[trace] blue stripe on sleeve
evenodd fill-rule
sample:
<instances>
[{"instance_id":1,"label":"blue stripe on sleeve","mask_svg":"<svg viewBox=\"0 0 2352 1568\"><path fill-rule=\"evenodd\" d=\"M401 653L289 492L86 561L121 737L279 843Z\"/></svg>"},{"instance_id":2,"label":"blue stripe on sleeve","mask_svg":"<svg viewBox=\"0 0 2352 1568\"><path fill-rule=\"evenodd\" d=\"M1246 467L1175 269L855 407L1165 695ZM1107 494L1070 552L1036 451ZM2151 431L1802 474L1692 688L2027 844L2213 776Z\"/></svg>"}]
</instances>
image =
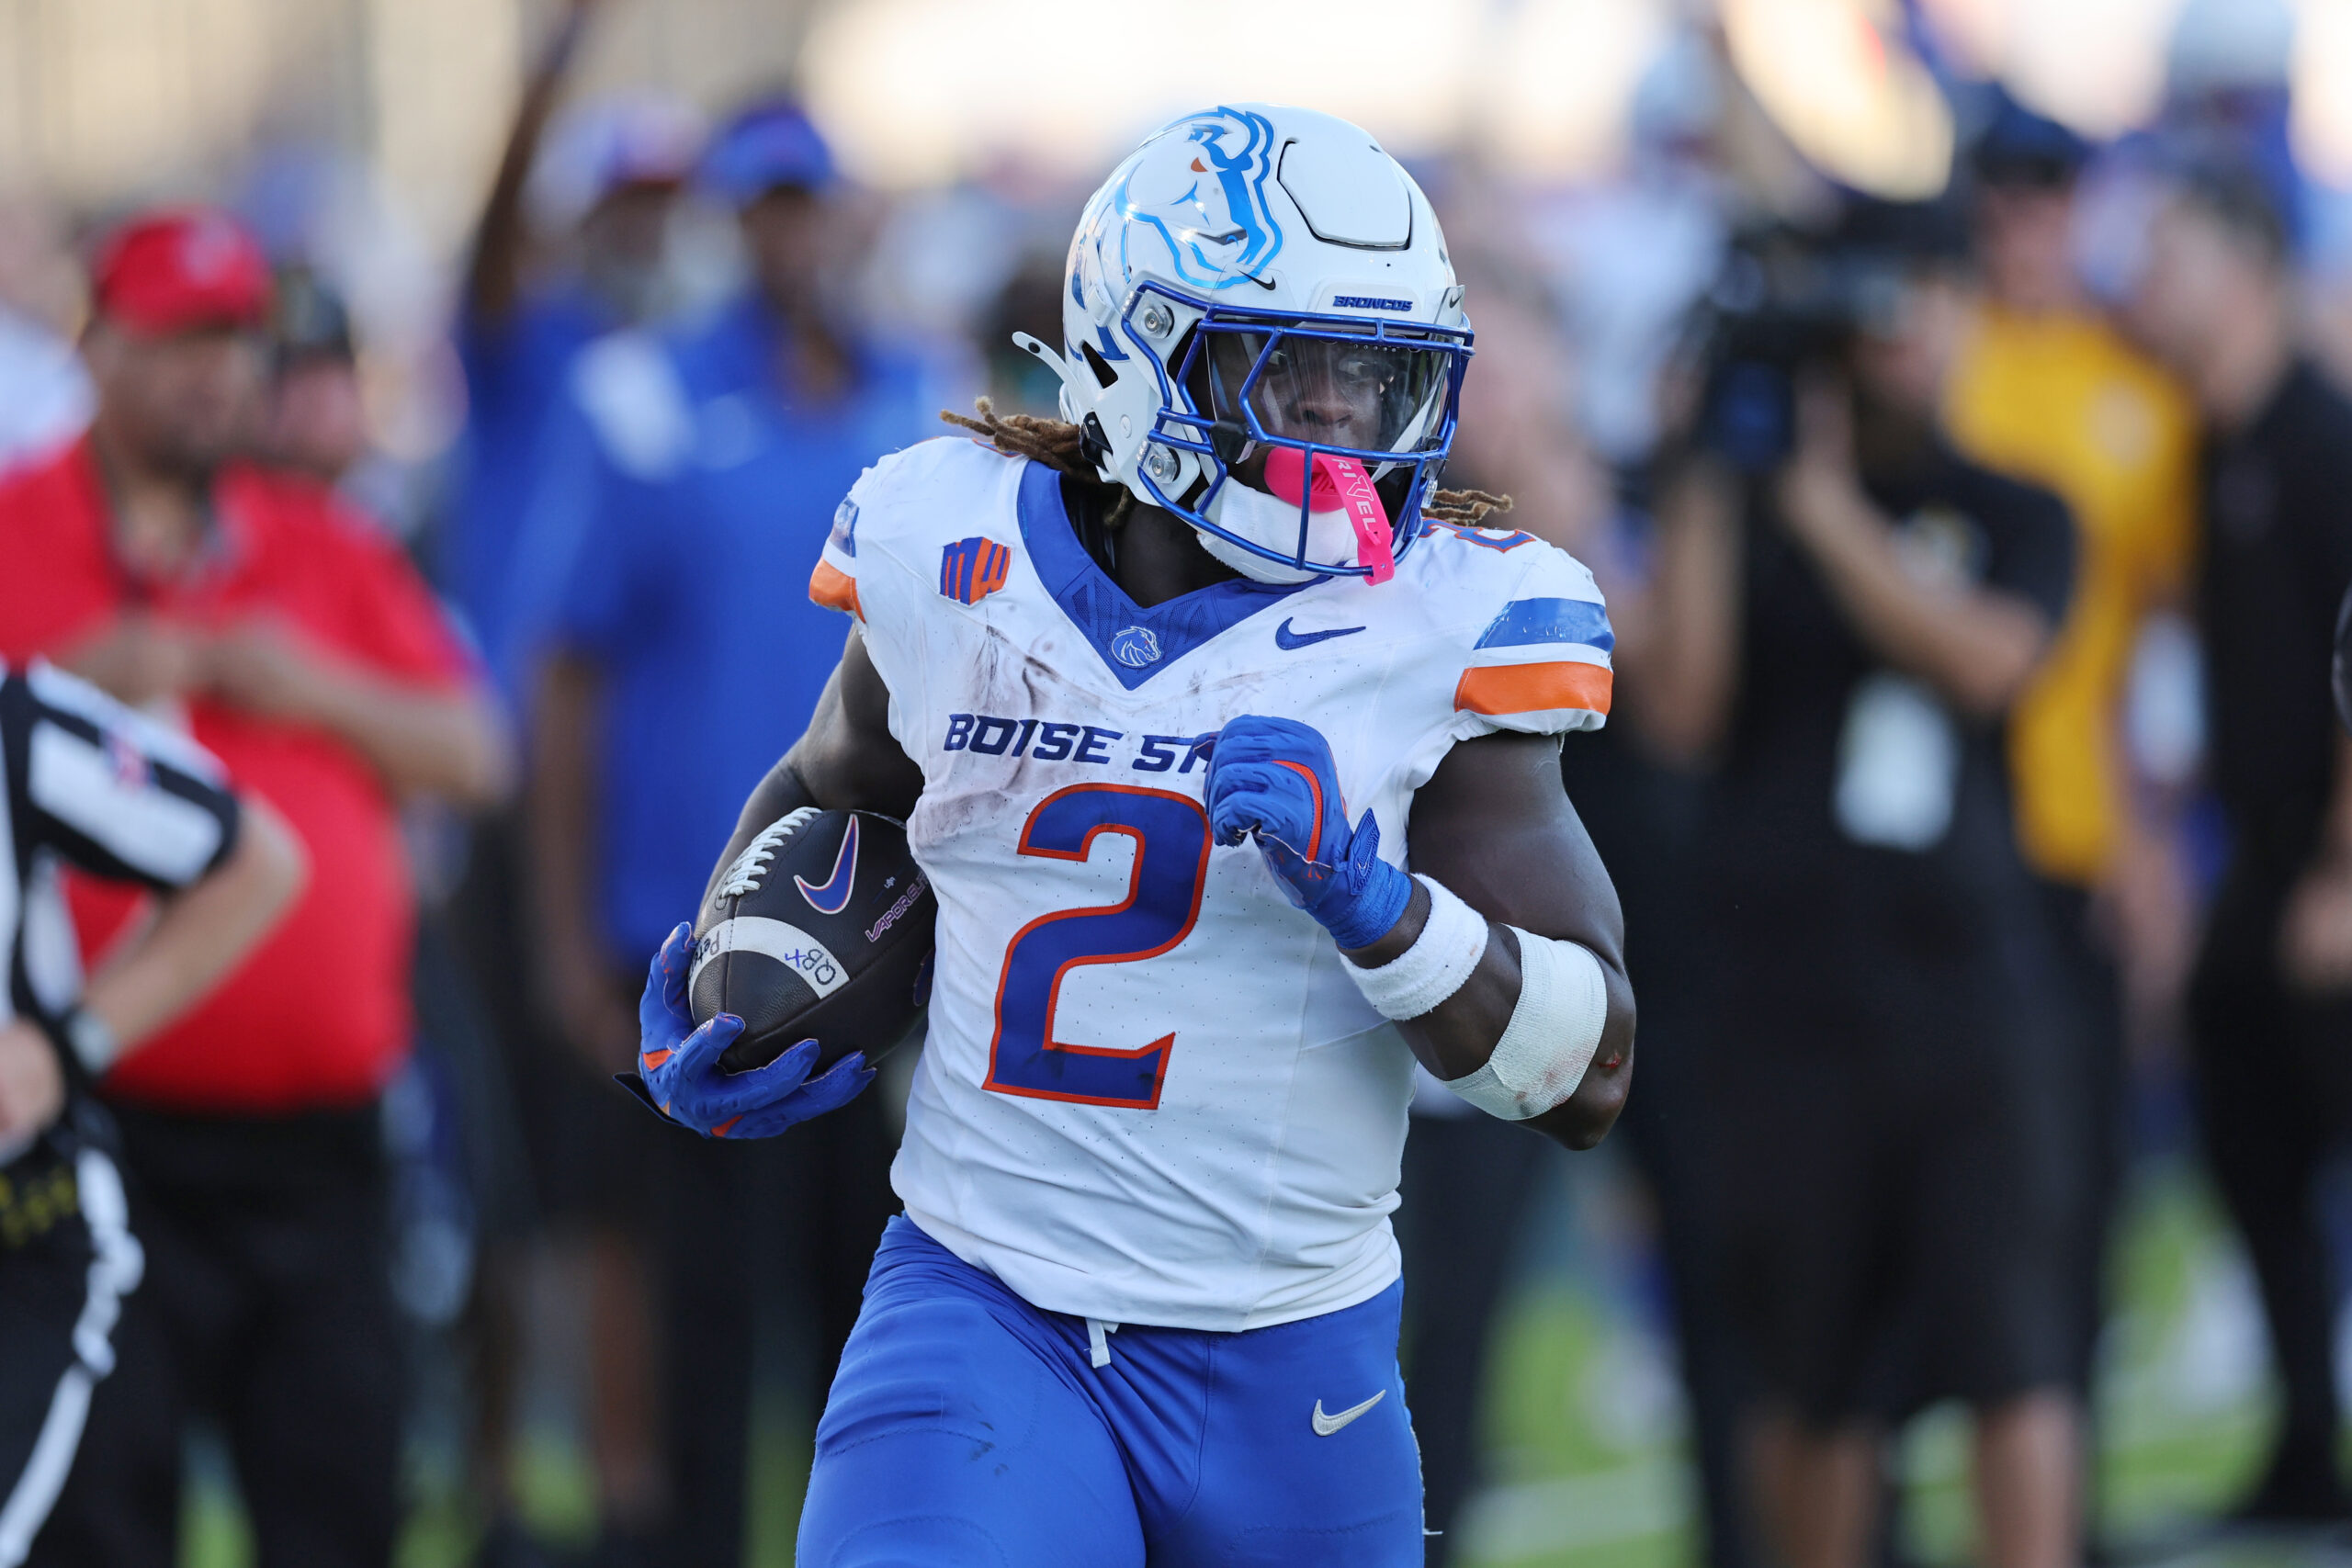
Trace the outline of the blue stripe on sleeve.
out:
<instances>
[{"instance_id":1,"label":"blue stripe on sleeve","mask_svg":"<svg viewBox=\"0 0 2352 1568\"><path fill-rule=\"evenodd\" d=\"M1555 643L1583 644L1606 651L1613 648L1613 638L1603 604L1590 601L1559 598L1532 598L1510 602L1475 645L1479 649Z\"/></svg>"}]
</instances>

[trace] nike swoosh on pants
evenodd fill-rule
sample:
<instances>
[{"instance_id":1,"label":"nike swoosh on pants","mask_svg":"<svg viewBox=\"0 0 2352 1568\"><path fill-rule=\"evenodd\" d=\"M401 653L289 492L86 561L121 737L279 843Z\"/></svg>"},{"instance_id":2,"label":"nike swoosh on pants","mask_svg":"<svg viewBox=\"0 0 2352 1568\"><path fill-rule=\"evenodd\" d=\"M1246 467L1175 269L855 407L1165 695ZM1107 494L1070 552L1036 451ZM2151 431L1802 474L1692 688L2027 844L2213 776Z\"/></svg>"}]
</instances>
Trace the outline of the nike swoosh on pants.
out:
<instances>
[{"instance_id":1,"label":"nike swoosh on pants","mask_svg":"<svg viewBox=\"0 0 2352 1568\"><path fill-rule=\"evenodd\" d=\"M1386 1393L1383 1390L1353 1407L1333 1415L1326 1415L1318 1398L1312 1416L1313 1429L1318 1437L1329 1437L1345 1427L1380 1403Z\"/></svg>"}]
</instances>

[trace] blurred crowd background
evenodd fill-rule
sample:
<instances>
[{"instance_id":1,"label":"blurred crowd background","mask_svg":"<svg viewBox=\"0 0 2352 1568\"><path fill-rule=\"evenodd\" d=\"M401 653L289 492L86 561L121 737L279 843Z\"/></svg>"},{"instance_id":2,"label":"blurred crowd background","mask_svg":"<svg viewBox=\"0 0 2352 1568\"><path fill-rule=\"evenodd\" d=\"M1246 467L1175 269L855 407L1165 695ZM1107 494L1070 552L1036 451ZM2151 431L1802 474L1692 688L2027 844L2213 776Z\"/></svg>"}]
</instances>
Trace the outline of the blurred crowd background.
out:
<instances>
[{"instance_id":1,"label":"blurred crowd background","mask_svg":"<svg viewBox=\"0 0 2352 1568\"><path fill-rule=\"evenodd\" d=\"M885 1175L911 1049L855 1107L755 1150L672 1137L605 1081L630 1061L644 961L694 903L742 795L801 728L842 637L804 588L839 497L873 457L938 433L941 408L1052 412L1053 387L1010 333L1058 342L1063 254L1080 201L1121 152L1174 113L1216 99L1295 101L1356 118L1409 164L1442 216L1478 336L1453 471L1595 568L1618 629L1618 708L1606 733L1570 740L1566 777L1623 893L1644 1027L1634 1110L1593 1156L1419 1100L1404 1179L1409 1376L1430 1491L1432 1563L2027 1562L2040 1507L2094 1559L2352 1559L2338 1408L2352 1386L2352 807L2324 696L2327 635L2351 562L2352 3L2315 0L0 0L0 567L83 468L106 479L120 588L97 635L0 602L0 650L53 657L258 759L243 778L314 837L301 924L399 926L377 968L291 983L376 1032L222 1032L115 1085L150 1253L141 1431L98 1417L60 1517L92 1562L459 1563L786 1563L814 1416L889 1200ZM372 597L301 585L234 516L279 485L383 544L438 595L469 677ZM208 288L204 246L269 272L268 307L162 321L141 289ZM398 870L322 880L334 841L398 829ZM187 559L137 532L179 483L201 525ZM1874 580L1856 519L1900 524L1910 587ZM361 787L271 750L271 726L343 746ZM401 709L402 681L460 695L463 712ZM132 221L176 261L105 243ZM272 1353L317 1318L310 1359Z\"/></svg>"}]
</instances>

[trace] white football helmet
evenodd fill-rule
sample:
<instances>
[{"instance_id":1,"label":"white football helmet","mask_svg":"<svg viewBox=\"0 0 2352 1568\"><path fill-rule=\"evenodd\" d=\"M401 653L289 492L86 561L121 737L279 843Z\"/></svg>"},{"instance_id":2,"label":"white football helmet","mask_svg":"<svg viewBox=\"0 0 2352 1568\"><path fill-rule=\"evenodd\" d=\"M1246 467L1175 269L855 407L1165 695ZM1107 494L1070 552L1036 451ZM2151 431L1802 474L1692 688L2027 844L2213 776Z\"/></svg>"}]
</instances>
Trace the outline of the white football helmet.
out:
<instances>
[{"instance_id":1,"label":"white football helmet","mask_svg":"<svg viewBox=\"0 0 2352 1568\"><path fill-rule=\"evenodd\" d=\"M1101 477L1192 523L1213 555L1257 580L1290 583L1339 573L1379 579L1420 532L1420 507L1449 452L1472 339L1442 231L1424 193L1366 131L1314 110L1247 104L1204 109L1164 127L1121 164L1084 209L1069 255L1062 353L1021 333L1015 341L1060 374L1062 415L1084 429ZM1380 505L1361 504L1367 476Z\"/></svg>"}]
</instances>

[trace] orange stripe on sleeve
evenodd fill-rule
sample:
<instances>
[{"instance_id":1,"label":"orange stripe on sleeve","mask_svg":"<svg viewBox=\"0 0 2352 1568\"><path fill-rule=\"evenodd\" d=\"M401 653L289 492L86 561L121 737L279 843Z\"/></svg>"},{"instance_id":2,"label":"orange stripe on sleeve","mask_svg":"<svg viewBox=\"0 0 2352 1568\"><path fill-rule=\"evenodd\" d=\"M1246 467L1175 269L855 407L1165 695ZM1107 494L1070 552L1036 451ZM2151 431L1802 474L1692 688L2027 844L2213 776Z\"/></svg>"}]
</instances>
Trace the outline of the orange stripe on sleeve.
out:
<instances>
[{"instance_id":1,"label":"orange stripe on sleeve","mask_svg":"<svg viewBox=\"0 0 2352 1568\"><path fill-rule=\"evenodd\" d=\"M1611 670L1577 660L1513 665L1465 669L1457 685L1455 709L1488 715L1503 715L1561 709L1585 709L1606 716L1610 709L1613 681Z\"/></svg>"},{"instance_id":2,"label":"orange stripe on sleeve","mask_svg":"<svg viewBox=\"0 0 2352 1568\"><path fill-rule=\"evenodd\" d=\"M824 607L850 614L862 621L862 611L859 604L855 579L820 559L814 569L809 581L808 593L813 603Z\"/></svg>"}]
</instances>

